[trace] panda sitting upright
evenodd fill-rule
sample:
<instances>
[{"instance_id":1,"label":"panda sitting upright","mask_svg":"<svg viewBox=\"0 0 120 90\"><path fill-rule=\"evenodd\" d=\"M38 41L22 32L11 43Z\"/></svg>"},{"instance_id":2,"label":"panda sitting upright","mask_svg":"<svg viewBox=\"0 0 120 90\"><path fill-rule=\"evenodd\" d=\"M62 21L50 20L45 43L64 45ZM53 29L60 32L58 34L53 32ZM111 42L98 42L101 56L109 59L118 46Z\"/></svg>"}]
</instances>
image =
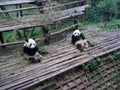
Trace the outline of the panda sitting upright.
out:
<instances>
[{"instance_id":1,"label":"panda sitting upright","mask_svg":"<svg viewBox=\"0 0 120 90\"><path fill-rule=\"evenodd\" d=\"M71 38L71 43L77 47L77 49L79 49L81 51L85 50L83 49L85 48L93 46L88 40L87 41L83 33L79 30L75 30L75 32L74 30Z\"/></svg>"},{"instance_id":2,"label":"panda sitting upright","mask_svg":"<svg viewBox=\"0 0 120 90\"><path fill-rule=\"evenodd\" d=\"M37 48L36 43L34 39L26 39L26 40L23 46L23 50L25 58L26 59L39 61L39 63L42 57L43 57L38 50L38 46Z\"/></svg>"}]
</instances>

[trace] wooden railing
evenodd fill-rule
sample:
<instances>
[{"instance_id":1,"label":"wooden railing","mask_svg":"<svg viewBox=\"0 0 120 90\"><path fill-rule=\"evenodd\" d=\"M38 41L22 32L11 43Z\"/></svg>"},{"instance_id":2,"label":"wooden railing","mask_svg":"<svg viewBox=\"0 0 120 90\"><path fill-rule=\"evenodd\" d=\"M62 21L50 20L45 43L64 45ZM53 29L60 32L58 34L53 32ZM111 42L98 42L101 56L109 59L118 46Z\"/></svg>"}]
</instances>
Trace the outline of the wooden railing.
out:
<instances>
[{"instance_id":1,"label":"wooden railing","mask_svg":"<svg viewBox=\"0 0 120 90\"><path fill-rule=\"evenodd\" d=\"M89 5L85 3L85 0L79 0L67 3L62 4L58 3L58 5L47 6L43 6L46 8L41 9L37 6L35 6L35 0L13 0L15 1L10 1L0 2L0 7L1 9L0 14L2 14L6 16L7 18L5 20L1 20L0 23L0 38L1 42L0 46L4 46L16 44L22 43L24 41L10 42L6 43L4 40L3 35L4 32L13 31L18 32L19 36L23 36L21 35L20 35L19 30L22 29L24 29L24 34L26 31L26 29L30 28L39 27L43 26L48 25L52 26L53 25L57 22L59 21L63 21L70 18L76 18L78 16L83 16L85 9L89 7ZM33 10L35 9L39 9L38 10L37 14L36 12L29 15L24 15L24 11ZM15 8L10 10L9 8L8 10L8 6L12 6L14 5L17 7ZM31 6L27 7L23 7L22 8L23 4L31 4ZM43 3L45 3L49 1L50 0L43 0ZM43 11L42 15L39 11L40 11L43 10ZM14 16L14 14L16 15L18 16ZM75 27L77 26L75 25L74 25ZM53 1L49 2L50 3Z\"/></svg>"}]
</instances>

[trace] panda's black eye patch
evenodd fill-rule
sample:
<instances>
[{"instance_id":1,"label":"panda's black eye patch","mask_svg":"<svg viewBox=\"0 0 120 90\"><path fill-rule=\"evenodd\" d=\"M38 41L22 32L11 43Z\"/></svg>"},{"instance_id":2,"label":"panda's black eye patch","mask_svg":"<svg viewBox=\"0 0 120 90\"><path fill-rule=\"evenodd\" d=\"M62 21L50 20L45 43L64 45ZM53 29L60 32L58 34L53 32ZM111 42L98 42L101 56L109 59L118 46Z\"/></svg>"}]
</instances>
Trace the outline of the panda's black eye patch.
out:
<instances>
[{"instance_id":1,"label":"panda's black eye patch","mask_svg":"<svg viewBox=\"0 0 120 90\"><path fill-rule=\"evenodd\" d=\"M29 45L32 46L32 44Z\"/></svg>"}]
</instances>

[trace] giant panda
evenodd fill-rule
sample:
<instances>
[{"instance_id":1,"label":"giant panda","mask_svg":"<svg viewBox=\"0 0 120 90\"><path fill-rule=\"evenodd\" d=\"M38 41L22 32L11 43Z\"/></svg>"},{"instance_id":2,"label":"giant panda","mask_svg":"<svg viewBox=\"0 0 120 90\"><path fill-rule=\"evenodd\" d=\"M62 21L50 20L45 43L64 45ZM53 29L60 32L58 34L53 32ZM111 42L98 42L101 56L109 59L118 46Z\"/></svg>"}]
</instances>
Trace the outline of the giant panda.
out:
<instances>
[{"instance_id":1,"label":"giant panda","mask_svg":"<svg viewBox=\"0 0 120 90\"><path fill-rule=\"evenodd\" d=\"M32 39L31 37L30 39L26 39L24 45L23 46L23 50L25 58L26 59L38 61L40 62L41 58L43 57L40 53L37 46L34 38Z\"/></svg>"},{"instance_id":2,"label":"giant panda","mask_svg":"<svg viewBox=\"0 0 120 90\"><path fill-rule=\"evenodd\" d=\"M81 51L85 50L84 49L84 48L91 47L94 45L92 44L87 40L86 39L84 34L79 30L74 30L76 31L73 31L71 39L71 43L77 47L77 49L79 49Z\"/></svg>"},{"instance_id":3,"label":"giant panda","mask_svg":"<svg viewBox=\"0 0 120 90\"><path fill-rule=\"evenodd\" d=\"M74 32L73 30L71 42L73 44L75 44L76 41L83 39L85 39L85 35L79 30L77 28Z\"/></svg>"}]
</instances>

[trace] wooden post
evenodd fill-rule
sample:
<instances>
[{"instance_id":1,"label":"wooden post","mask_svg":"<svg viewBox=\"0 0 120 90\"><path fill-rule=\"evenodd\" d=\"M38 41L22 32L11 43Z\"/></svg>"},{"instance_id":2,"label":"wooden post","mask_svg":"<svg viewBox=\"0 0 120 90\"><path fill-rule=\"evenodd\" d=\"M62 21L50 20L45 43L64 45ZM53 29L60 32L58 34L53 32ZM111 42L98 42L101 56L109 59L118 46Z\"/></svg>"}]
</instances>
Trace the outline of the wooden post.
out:
<instances>
[{"instance_id":1,"label":"wooden post","mask_svg":"<svg viewBox=\"0 0 120 90\"><path fill-rule=\"evenodd\" d=\"M81 17L81 22L84 23L84 14L82 14Z\"/></svg>"},{"instance_id":2,"label":"wooden post","mask_svg":"<svg viewBox=\"0 0 120 90\"><path fill-rule=\"evenodd\" d=\"M27 38L26 31L25 27L23 30L24 37Z\"/></svg>"},{"instance_id":3,"label":"wooden post","mask_svg":"<svg viewBox=\"0 0 120 90\"><path fill-rule=\"evenodd\" d=\"M18 18L19 16L19 12L17 10L16 15ZM18 9L18 5L16 5L16 9Z\"/></svg>"},{"instance_id":4,"label":"wooden post","mask_svg":"<svg viewBox=\"0 0 120 90\"><path fill-rule=\"evenodd\" d=\"M21 11L17 11L16 14L17 17L22 17L23 16L23 12L20 10ZM18 5L16 5L16 9L22 8L22 5L20 4Z\"/></svg>"},{"instance_id":5,"label":"wooden post","mask_svg":"<svg viewBox=\"0 0 120 90\"><path fill-rule=\"evenodd\" d=\"M19 30L16 31L19 38L21 39L22 37L21 32L20 34Z\"/></svg>"},{"instance_id":6,"label":"wooden post","mask_svg":"<svg viewBox=\"0 0 120 90\"><path fill-rule=\"evenodd\" d=\"M78 24L77 18L74 17L73 20L74 25L77 25L75 27L75 29L78 29L78 26L80 26L75 24Z\"/></svg>"},{"instance_id":7,"label":"wooden post","mask_svg":"<svg viewBox=\"0 0 120 90\"><path fill-rule=\"evenodd\" d=\"M88 4L88 0L86 0L86 4Z\"/></svg>"},{"instance_id":8,"label":"wooden post","mask_svg":"<svg viewBox=\"0 0 120 90\"><path fill-rule=\"evenodd\" d=\"M20 15L22 18L23 14L23 11L20 10ZM20 4L19 7L22 8L22 4Z\"/></svg>"},{"instance_id":9,"label":"wooden post","mask_svg":"<svg viewBox=\"0 0 120 90\"><path fill-rule=\"evenodd\" d=\"M87 5L88 4L88 0L86 0L85 4ZM87 14L88 12L88 8L87 7L85 11L86 11Z\"/></svg>"},{"instance_id":10,"label":"wooden post","mask_svg":"<svg viewBox=\"0 0 120 90\"><path fill-rule=\"evenodd\" d=\"M44 5L42 0L35 0L35 3L39 8L40 13L44 13L43 12Z\"/></svg>"},{"instance_id":11,"label":"wooden post","mask_svg":"<svg viewBox=\"0 0 120 90\"><path fill-rule=\"evenodd\" d=\"M35 27L33 27L31 32L30 37L32 36L35 29Z\"/></svg>"},{"instance_id":12,"label":"wooden post","mask_svg":"<svg viewBox=\"0 0 120 90\"><path fill-rule=\"evenodd\" d=\"M45 38L45 44L49 44L50 38L50 33L48 29L49 28L47 28L44 26L42 26L43 35Z\"/></svg>"},{"instance_id":13,"label":"wooden post","mask_svg":"<svg viewBox=\"0 0 120 90\"><path fill-rule=\"evenodd\" d=\"M1 31L0 33L0 37L1 43L5 43L4 42L3 36ZM5 48L5 46L2 46L2 48Z\"/></svg>"}]
</instances>

